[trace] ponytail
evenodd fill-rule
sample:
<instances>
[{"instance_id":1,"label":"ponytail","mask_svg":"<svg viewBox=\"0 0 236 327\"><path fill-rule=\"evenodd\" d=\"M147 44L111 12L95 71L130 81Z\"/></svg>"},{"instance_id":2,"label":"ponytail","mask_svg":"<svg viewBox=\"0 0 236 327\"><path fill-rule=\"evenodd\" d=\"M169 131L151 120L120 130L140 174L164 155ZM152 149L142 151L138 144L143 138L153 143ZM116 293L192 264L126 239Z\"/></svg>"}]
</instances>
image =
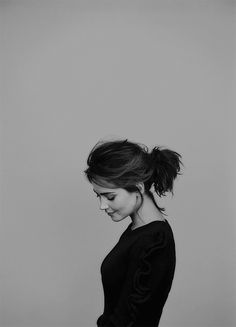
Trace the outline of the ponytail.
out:
<instances>
[{"instance_id":1,"label":"ponytail","mask_svg":"<svg viewBox=\"0 0 236 327\"><path fill-rule=\"evenodd\" d=\"M165 195L165 193L170 192L173 194L173 183L178 174L180 176L180 165L182 165L181 158L182 158L180 154L174 151L167 149L162 149L159 147L154 147L150 155L150 160L153 173L152 172L151 183L153 184L155 191L160 197Z\"/></svg>"}]
</instances>

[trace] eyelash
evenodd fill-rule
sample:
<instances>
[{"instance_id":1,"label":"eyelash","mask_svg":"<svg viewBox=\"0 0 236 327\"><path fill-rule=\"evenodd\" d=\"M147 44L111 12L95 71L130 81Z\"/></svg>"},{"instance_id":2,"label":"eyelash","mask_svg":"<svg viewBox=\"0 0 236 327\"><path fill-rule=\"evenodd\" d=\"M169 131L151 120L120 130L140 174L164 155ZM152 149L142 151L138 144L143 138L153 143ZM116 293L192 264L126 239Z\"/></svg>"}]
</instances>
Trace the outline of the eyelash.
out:
<instances>
[{"instance_id":1,"label":"eyelash","mask_svg":"<svg viewBox=\"0 0 236 327\"><path fill-rule=\"evenodd\" d=\"M112 201L115 199L115 196L111 198L107 198L107 200ZM97 198L101 196L100 195L96 195Z\"/></svg>"}]
</instances>

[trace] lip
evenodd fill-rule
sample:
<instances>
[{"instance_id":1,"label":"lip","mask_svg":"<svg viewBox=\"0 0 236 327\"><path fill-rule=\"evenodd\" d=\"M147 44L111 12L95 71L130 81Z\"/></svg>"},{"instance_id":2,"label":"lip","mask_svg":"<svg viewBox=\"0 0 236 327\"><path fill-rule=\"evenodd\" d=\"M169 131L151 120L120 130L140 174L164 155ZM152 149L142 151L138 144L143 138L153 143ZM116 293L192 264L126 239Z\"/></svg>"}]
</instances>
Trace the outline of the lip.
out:
<instances>
[{"instance_id":1,"label":"lip","mask_svg":"<svg viewBox=\"0 0 236 327\"><path fill-rule=\"evenodd\" d=\"M112 212L105 212L109 215L114 214L116 212L114 211Z\"/></svg>"}]
</instances>

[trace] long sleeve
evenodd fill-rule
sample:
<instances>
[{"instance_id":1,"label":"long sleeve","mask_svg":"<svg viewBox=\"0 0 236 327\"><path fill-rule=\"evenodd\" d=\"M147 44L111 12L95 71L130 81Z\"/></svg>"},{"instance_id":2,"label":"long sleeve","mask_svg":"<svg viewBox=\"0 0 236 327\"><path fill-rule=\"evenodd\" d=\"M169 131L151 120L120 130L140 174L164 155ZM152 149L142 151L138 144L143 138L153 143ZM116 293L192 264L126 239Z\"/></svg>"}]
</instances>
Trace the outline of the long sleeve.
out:
<instances>
[{"instance_id":1,"label":"long sleeve","mask_svg":"<svg viewBox=\"0 0 236 327\"><path fill-rule=\"evenodd\" d=\"M140 327L157 326L172 283L175 266L175 254L174 243L171 242L166 232L162 230L155 233L142 235L134 242L129 250L127 270L120 294L113 311L109 316L105 315L101 316L97 321L98 327L131 327L138 326Z\"/></svg>"}]
</instances>

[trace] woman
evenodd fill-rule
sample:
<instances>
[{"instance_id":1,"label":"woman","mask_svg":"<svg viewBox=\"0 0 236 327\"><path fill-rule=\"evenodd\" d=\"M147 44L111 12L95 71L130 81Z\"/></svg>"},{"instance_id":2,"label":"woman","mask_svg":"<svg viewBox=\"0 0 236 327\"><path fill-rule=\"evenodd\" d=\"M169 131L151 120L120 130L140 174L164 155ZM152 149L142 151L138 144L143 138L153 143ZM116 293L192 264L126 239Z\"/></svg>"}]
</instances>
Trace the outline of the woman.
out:
<instances>
[{"instance_id":1,"label":"woman","mask_svg":"<svg viewBox=\"0 0 236 327\"><path fill-rule=\"evenodd\" d=\"M157 327L167 298L171 287L175 269L175 245L172 230L164 215L164 209L158 206L153 195L154 191L159 197L163 196L168 192L173 192L173 181L180 172L181 156L176 152L158 147L154 147L150 154L146 146L126 140L99 142L91 151L87 160L88 168L84 171L100 202L100 209L105 211L115 223L127 217L131 217L131 222L123 233L115 246L102 262L101 271L104 294L104 311L97 321L97 327Z\"/></svg>"}]
</instances>

